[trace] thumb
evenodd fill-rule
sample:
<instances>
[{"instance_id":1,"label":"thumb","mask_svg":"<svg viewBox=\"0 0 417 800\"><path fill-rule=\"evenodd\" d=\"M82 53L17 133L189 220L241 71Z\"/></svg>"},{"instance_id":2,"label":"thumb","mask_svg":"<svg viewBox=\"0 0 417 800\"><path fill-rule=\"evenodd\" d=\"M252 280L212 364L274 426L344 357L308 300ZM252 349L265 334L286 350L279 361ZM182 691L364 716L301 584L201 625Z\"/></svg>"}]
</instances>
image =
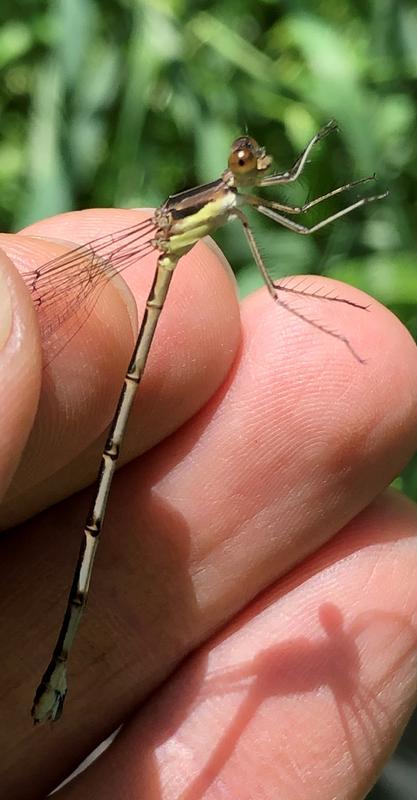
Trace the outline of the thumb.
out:
<instances>
[{"instance_id":1,"label":"thumb","mask_svg":"<svg viewBox=\"0 0 417 800\"><path fill-rule=\"evenodd\" d=\"M31 299L18 272L6 255L0 249L0 499L4 496L18 464L33 423L38 403L42 371L40 346L36 315Z\"/></svg>"}]
</instances>

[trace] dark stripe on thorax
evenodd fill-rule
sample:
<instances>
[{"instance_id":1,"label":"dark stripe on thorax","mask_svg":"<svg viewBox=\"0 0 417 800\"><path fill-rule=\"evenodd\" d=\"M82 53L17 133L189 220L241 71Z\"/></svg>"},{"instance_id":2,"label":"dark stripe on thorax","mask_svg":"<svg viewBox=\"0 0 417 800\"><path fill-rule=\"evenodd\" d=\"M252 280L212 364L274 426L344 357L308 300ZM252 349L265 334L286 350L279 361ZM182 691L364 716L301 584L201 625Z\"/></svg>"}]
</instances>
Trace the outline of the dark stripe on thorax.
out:
<instances>
[{"instance_id":1,"label":"dark stripe on thorax","mask_svg":"<svg viewBox=\"0 0 417 800\"><path fill-rule=\"evenodd\" d=\"M230 192L229 188L221 178L216 181L170 196L167 200L162 208L171 214L174 220L183 218L191 215L199 211L205 206L219 195L219 190L223 190L223 192Z\"/></svg>"}]
</instances>

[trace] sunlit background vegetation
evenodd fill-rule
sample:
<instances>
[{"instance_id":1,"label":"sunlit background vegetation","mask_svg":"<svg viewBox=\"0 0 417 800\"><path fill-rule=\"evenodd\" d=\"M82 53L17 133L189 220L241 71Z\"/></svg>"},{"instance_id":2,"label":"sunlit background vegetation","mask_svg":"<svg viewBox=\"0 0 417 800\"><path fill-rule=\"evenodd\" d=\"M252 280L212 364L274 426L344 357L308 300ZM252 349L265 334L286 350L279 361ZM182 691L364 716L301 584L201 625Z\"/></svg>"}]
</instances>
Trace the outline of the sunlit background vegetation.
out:
<instances>
[{"instance_id":1,"label":"sunlit background vegetation","mask_svg":"<svg viewBox=\"0 0 417 800\"><path fill-rule=\"evenodd\" d=\"M275 155L278 168L287 168L315 131L333 117L339 122L341 133L324 141L315 152L302 181L283 197L298 203L352 179L377 172L377 189L390 188L388 200L362 209L310 239L297 236L270 223L253 222L273 276L303 272L328 274L355 283L391 307L415 335L417 331L416 210L417 158L417 9L414 0L324 0L314 3L303 0L135 0L2 0L0 15L0 102L1 124L0 157L0 226L11 231L45 216L80 207L159 205L168 194L217 177L225 167L230 141L246 129ZM391 764L371 798L416 798L417 777L407 774L417 742L410 732L408 751ZM218 238L238 276L243 294L261 283L239 230L230 225ZM398 481L402 488L417 499L417 466L413 462ZM324 209L330 213L340 207L340 196ZM324 211L316 208L309 218L315 222Z\"/></svg>"}]
</instances>

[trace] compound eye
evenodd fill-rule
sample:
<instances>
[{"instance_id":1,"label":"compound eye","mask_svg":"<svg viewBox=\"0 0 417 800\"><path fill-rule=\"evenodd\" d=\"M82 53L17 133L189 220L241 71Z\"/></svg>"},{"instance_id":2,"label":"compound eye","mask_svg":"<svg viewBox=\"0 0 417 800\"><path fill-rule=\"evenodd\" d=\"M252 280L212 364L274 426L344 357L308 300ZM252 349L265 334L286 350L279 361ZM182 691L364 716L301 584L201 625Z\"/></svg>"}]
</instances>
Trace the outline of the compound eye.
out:
<instances>
[{"instance_id":1,"label":"compound eye","mask_svg":"<svg viewBox=\"0 0 417 800\"><path fill-rule=\"evenodd\" d=\"M235 176L245 175L251 172L256 172L257 168L257 151L258 147L254 141L248 138L243 139L239 139L233 144L231 153L229 157L228 164L229 168Z\"/></svg>"}]
</instances>

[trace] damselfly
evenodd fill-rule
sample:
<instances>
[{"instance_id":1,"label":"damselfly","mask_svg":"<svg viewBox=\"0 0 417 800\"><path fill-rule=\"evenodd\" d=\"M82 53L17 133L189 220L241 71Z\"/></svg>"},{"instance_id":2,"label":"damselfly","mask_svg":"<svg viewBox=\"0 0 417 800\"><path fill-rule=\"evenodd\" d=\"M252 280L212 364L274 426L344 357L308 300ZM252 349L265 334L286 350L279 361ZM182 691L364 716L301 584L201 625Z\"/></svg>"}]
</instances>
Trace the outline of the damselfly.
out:
<instances>
[{"instance_id":1,"label":"damselfly","mask_svg":"<svg viewBox=\"0 0 417 800\"><path fill-rule=\"evenodd\" d=\"M112 479L115 471L131 406L144 370L161 311L164 305L174 270L179 260L202 238L230 220L237 219L242 225L252 254L273 300L315 328L336 338L360 361L347 338L310 319L289 304L288 292L305 295L309 292L272 281L267 271L242 206L250 206L296 234L309 235L365 204L385 197L387 193L361 198L309 228L289 218L307 211L327 199L373 178L366 178L348 183L298 207L291 206L262 198L247 191L252 187L269 187L293 182L301 175L313 146L337 127L332 120L314 136L289 171L267 175L273 159L248 135L236 139L232 145L227 168L217 181L172 196L148 219L134 226L97 239L49 262L24 278L31 291L36 305L42 309L40 317L43 337L54 340L48 352L50 360L79 329L91 311L102 287L116 274L154 250L160 252L154 278L147 300L145 312L100 463L93 502L88 515L64 619L50 663L36 692L32 712L35 723L60 718L67 689L67 662L86 604L94 560L102 527ZM64 322L65 337L54 336ZM325 297L334 301L358 305L342 298Z\"/></svg>"}]
</instances>

